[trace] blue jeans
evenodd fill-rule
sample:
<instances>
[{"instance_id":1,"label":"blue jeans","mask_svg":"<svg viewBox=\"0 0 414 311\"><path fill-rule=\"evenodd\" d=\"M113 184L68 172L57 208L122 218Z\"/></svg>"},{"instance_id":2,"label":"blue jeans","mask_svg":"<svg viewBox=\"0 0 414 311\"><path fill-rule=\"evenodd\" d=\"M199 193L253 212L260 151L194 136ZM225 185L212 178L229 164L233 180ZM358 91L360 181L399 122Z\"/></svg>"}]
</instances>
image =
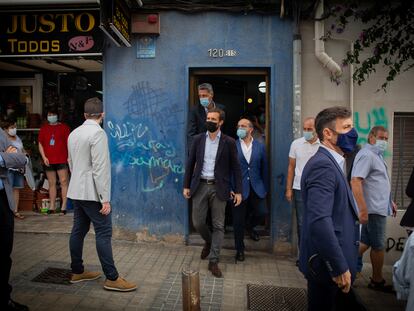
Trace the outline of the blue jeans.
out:
<instances>
[{"instance_id":1,"label":"blue jeans","mask_svg":"<svg viewBox=\"0 0 414 311\"><path fill-rule=\"evenodd\" d=\"M111 244L112 232L112 227L111 214L105 216L99 212L102 207L101 203L93 201L72 200L74 208L74 221L70 239L71 267L73 273L80 274L84 272L83 262L82 258L84 239L89 230L91 221L92 222L95 230L96 238L96 247L99 259L104 273L107 279L112 280L116 280L118 277L118 273L114 263Z\"/></svg>"},{"instance_id":2,"label":"blue jeans","mask_svg":"<svg viewBox=\"0 0 414 311\"><path fill-rule=\"evenodd\" d=\"M304 206L301 195L301 191L299 190L295 190L294 188L293 192L294 196L294 207L296 210L297 233L298 239L298 246L300 243L300 235L302 226L303 212Z\"/></svg>"}]
</instances>

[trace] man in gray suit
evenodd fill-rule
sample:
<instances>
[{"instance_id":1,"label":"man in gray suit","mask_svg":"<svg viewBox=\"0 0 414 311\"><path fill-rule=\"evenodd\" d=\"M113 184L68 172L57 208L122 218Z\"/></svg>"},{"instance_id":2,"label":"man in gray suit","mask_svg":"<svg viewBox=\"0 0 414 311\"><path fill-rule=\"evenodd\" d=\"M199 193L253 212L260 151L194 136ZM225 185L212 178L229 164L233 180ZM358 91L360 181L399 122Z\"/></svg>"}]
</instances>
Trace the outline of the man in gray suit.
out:
<instances>
[{"instance_id":1,"label":"man in gray suit","mask_svg":"<svg viewBox=\"0 0 414 311\"><path fill-rule=\"evenodd\" d=\"M121 291L132 291L137 288L136 284L131 283L120 277L114 263L111 244L112 230L110 197L111 191L111 169L107 135L100 125L104 116L102 103L97 97L86 100L84 107L84 114L86 121L72 132L68 139L69 165L72 174L68 191L68 198L72 199L74 207L74 221L70 239L71 266L72 272L71 283L94 280L100 277L100 273L84 271L82 256L84 239L92 222L94 226L96 237L96 246L98 254L106 279L103 287L108 290Z\"/></svg>"},{"instance_id":2,"label":"man in gray suit","mask_svg":"<svg viewBox=\"0 0 414 311\"><path fill-rule=\"evenodd\" d=\"M29 310L27 306L22 305L12 300L10 296L12 288L9 282L10 273L12 262L10 255L11 255L13 244L14 222L14 215L13 210L14 206L13 191L12 187L8 181L8 168L14 168L19 169L24 167L27 161L25 155L18 152L16 148L12 147L6 135L2 129L0 129L0 289L0 310Z\"/></svg>"}]
</instances>

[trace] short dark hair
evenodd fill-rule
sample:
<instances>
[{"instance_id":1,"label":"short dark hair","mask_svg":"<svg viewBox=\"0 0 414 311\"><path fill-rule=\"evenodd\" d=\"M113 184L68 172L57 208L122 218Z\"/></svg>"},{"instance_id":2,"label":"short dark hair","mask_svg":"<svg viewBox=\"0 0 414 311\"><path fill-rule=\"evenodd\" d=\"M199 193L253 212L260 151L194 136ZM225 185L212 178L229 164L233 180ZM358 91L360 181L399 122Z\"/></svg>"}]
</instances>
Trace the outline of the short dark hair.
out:
<instances>
[{"instance_id":1,"label":"short dark hair","mask_svg":"<svg viewBox=\"0 0 414 311\"><path fill-rule=\"evenodd\" d=\"M380 133L380 131L388 133L388 130L383 126L374 126L370 131L368 137L374 136L376 137L379 131Z\"/></svg>"},{"instance_id":2,"label":"short dark hair","mask_svg":"<svg viewBox=\"0 0 414 311\"><path fill-rule=\"evenodd\" d=\"M46 111L47 111L47 114L50 113L58 115L58 110L56 106L51 106L49 107L48 107Z\"/></svg>"},{"instance_id":3,"label":"short dark hair","mask_svg":"<svg viewBox=\"0 0 414 311\"><path fill-rule=\"evenodd\" d=\"M5 130L6 129L7 129L11 126L15 124L16 124L16 119L12 118L8 118L4 120L1 123L1 128Z\"/></svg>"},{"instance_id":4,"label":"short dark hair","mask_svg":"<svg viewBox=\"0 0 414 311\"><path fill-rule=\"evenodd\" d=\"M87 118L90 118L99 117L102 112L103 114L103 106L102 102L99 98L95 97L94 97L87 100L84 105L84 113L86 114Z\"/></svg>"},{"instance_id":5,"label":"short dark hair","mask_svg":"<svg viewBox=\"0 0 414 311\"><path fill-rule=\"evenodd\" d=\"M241 117L240 117L239 121L244 119L245 121L246 119L249 123L249 127L254 128L253 121L252 122L252 117L250 116L243 116Z\"/></svg>"},{"instance_id":6,"label":"short dark hair","mask_svg":"<svg viewBox=\"0 0 414 311\"><path fill-rule=\"evenodd\" d=\"M225 119L225 112L221 109L216 107L214 108L213 108L209 110L208 110L207 114L210 113L219 113L219 119L220 121L224 121Z\"/></svg>"},{"instance_id":7,"label":"short dark hair","mask_svg":"<svg viewBox=\"0 0 414 311\"><path fill-rule=\"evenodd\" d=\"M333 107L327 108L318 113L315 120L315 126L316 132L320 141L323 141L323 130L326 128L334 129L336 124L336 119L343 119L350 118L352 115L351 111L348 108L340 106Z\"/></svg>"}]
</instances>

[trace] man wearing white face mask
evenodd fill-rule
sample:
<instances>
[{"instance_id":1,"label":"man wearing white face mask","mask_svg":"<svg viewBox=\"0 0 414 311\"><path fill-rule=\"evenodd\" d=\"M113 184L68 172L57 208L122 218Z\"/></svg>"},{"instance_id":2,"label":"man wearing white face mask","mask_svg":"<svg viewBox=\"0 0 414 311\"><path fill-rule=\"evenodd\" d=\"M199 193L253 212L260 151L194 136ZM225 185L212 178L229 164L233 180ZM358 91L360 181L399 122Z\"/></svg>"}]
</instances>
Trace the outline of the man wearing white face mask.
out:
<instances>
[{"instance_id":1,"label":"man wearing white face mask","mask_svg":"<svg viewBox=\"0 0 414 311\"><path fill-rule=\"evenodd\" d=\"M315 130L315 118L311 117L306 117L303 122L303 136L293 141L290 148L289 157L289 162L285 196L288 201L293 204L296 212L298 243L300 242L300 232L302 223L303 207L303 203L300 190L300 183L303 169L308 161L317 151L320 145L320 143Z\"/></svg>"},{"instance_id":2,"label":"man wearing white face mask","mask_svg":"<svg viewBox=\"0 0 414 311\"><path fill-rule=\"evenodd\" d=\"M351 185L354 196L358 206L360 222L362 223L361 240L359 251L360 257L369 248L371 248L372 277L368 287L375 290L386 292L392 291L392 285L386 285L382 273L384 258L386 222L386 217L390 215L396 216L396 206L391 197L391 189L390 180L387 171L387 166L383 156L387 149L388 139L388 130L381 126L375 126L371 130L368 136L368 143L359 152L355 158L352 173Z\"/></svg>"},{"instance_id":3,"label":"man wearing white face mask","mask_svg":"<svg viewBox=\"0 0 414 311\"><path fill-rule=\"evenodd\" d=\"M49 184L49 192L50 204L49 213L55 213L57 190L56 185L58 176L61 188L62 201L61 210L62 215L66 214L67 193L69 180L67 158L68 160L68 152L67 143L70 132L69 127L65 124L58 121L58 115L55 109L48 109L47 119L48 123L43 125L40 130L38 139L39 143L39 151L42 157L44 164L44 168Z\"/></svg>"}]
</instances>

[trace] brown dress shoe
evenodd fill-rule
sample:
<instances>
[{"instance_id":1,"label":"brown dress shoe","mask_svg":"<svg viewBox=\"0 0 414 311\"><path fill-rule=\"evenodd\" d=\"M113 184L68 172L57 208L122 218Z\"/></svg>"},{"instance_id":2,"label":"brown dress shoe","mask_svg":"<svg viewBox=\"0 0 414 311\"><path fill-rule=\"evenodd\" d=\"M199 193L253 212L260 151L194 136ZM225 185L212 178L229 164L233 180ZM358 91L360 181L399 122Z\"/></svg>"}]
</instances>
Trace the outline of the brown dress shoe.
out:
<instances>
[{"instance_id":1,"label":"brown dress shoe","mask_svg":"<svg viewBox=\"0 0 414 311\"><path fill-rule=\"evenodd\" d=\"M75 274L73 273L71 277L70 283L72 283L72 284L81 282L95 280L101 277L101 273L99 272L94 272L84 271L83 273L79 274Z\"/></svg>"},{"instance_id":2,"label":"brown dress shoe","mask_svg":"<svg viewBox=\"0 0 414 311\"><path fill-rule=\"evenodd\" d=\"M208 244L206 242L203 248L201 253L200 258L203 260L207 258L210 252L211 244Z\"/></svg>"},{"instance_id":3,"label":"brown dress shoe","mask_svg":"<svg viewBox=\"0 0 414 311\"><path fill-rule=\"evenodd\" d=\"M115 281L110 281L112 280L107 279L104 284L104 288L107 290L118 291L122 292L126 292L133 291L137 289L137 285L133 283L127 281L123 278L122 277L118 277Z\"/></svg>"},{"instance_id":4,"label":"brown dress shoe","mask_svg":"<svg viewBox=\"0 0 414 311\"><path fill-rule=\"evenodd\" d=\"M213 275L214 276L218 278L221 278L223 276L221 271L218 266L218 263L214 262L209 262L208 269Z\"/></svg>"}]
</instances>

